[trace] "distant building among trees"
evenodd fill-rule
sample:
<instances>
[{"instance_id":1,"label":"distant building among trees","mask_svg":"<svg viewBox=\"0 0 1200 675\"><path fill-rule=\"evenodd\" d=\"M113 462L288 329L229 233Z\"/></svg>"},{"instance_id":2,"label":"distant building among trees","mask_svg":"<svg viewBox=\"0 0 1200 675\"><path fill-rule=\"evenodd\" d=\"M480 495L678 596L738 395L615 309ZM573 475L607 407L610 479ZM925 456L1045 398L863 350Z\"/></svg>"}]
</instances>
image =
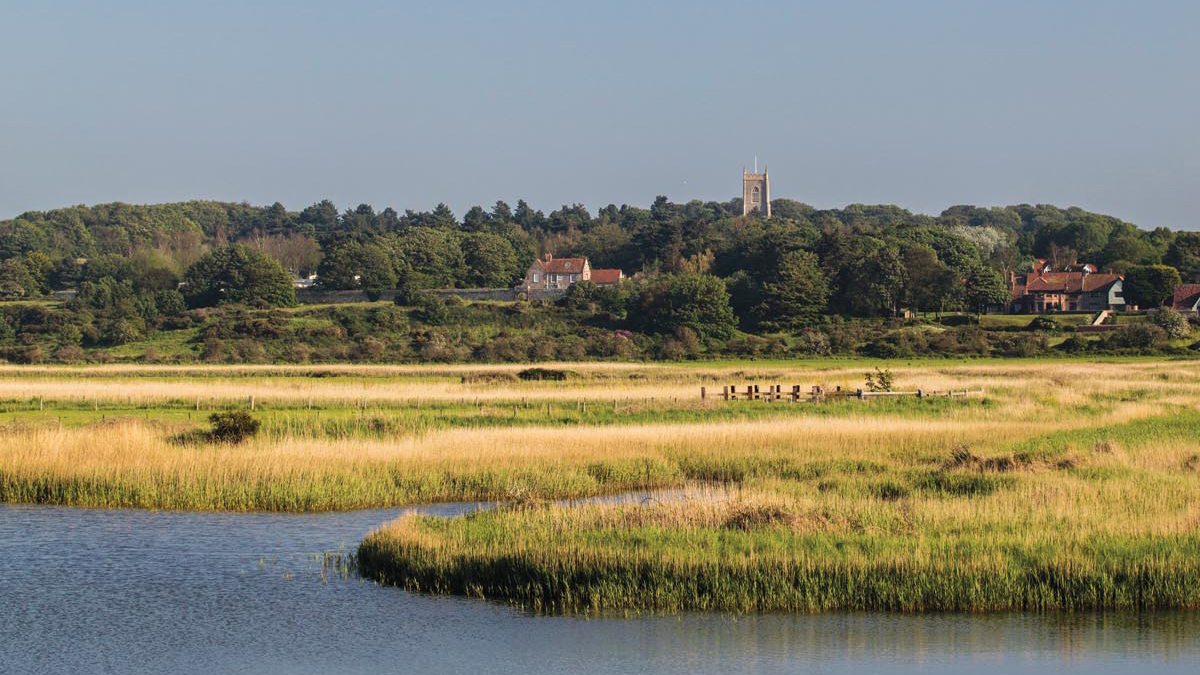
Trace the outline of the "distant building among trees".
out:
<instances>
[{"instance_id":1,"label":"distant building among trees","mask_svg":"<svg viewBox=\"0 0 1200 675\"><path fill-rule=\"evenodd\" d=\"M1074 262L1057 266L1053 261L1039 258L1034 261L1031 272L1019 275L1010 272L1009 285L1011 295L1008 310L1013 313L1036 313L1115 310L1124 310L1127 306L1123 293L1124 279L1122 275L1097 273L1094 265Z\"/></svg>"},{"instance_id":2,"label":"distant building among trees","mask_svg":"<svg viewBox=\"0 0 1200 675\"><path fill-rule=\"evenodd\" d=\"M618 284L624 276L621 269L592 269L587 257L555 258L551 253L546 253L543 258L535 260L528 269L520 286L522 291L543 290L562 290L579 281L589 281L599 285Z\"/></svg>"},{"instance_id":3,"label":"distant building among trees","mask_svg":"<svg viewBox=\"0 0 1200 675\"><path fill-rule=\"evenodd\" d=\"M769 180L768 173L764 167L763 173L751 173L743 170L743 215L756 215L764 217L771 217L771 210Z\"/></svg>"}]
</instances>

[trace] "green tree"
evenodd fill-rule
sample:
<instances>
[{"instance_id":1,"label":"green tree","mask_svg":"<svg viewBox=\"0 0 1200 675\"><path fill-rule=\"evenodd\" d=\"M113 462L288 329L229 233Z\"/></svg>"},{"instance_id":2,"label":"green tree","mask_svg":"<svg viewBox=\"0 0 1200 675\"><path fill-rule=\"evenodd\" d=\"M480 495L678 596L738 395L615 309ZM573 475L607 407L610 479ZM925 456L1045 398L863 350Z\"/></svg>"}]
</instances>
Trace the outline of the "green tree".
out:
<instances>
[{"instance_id":1,"label":"green tree","mask_svg":"<svg viewBox=\"0 0 1200 675\"><path fill-rule=\"evenodd\" d=\"M459 240L459 234L452 230L428 227L417 227L411 229L398 243L399 255L410 270L409 281L415 288L440 288L456 286L459 279L465 272L465 264Z\"/></svg>"},{"instance_id":2,"label":"green tree","mask_svg":"<svg viewBox=\"0 0 1200 675\"><path fill-rule=\"evenodd\" d=\"M1175 288L1181 283L1180 273L1173 267L1162 265L1143 265L1129 268L1125 275L1123 286L1123 294L1127 303L1140 306L1145 309L1156 308L1172 300Z\"/></svg>"},{"instance_id":3,"label":"green tree","mask_svg":"<svg viewBox=\"0 0 1200 675\"><path fill-rule=\"evenodd\" d=\"M1169 265L1175 267L1180 273L1182 279L1189 283L1200 282L1200 232L1179 232L1169 247L1164 262Z\"/></svg>"},{"instance_id":4,"label":"green tree","mask_svg":"<svg viewBox=\"0 0 1200 675\"><path fill-rule=\"evenodd\" d=\"M359 279L359 284L367 294L369 299L377 301L383 290L395 288L398 280L394 267L386 252L379 246L370 244L360 246L358 259Z\"/></svg>"},{"instance_id":5,"label":"green tree","mask_svg":"<svg viewBox=\"0 0 1200 675\"><path fill-rule=\"evenodd\" d=\"M685 274L681 275L660 275L645 281L632 297L629 318L635 327L646 332L674 335L680 328L687 328L705 340L726 340L732 336L735 321L727 289L721 280L711 275Z\"/></svg>"},{"instance_id":6,"label":"green tree","mask_svg":"<svg viewBox=\"0 0 1200 675\"><path fill-rule=\"evenodd\" d=\"M939 260L938 254L930 246L916 245L907 248L902 255L904 270L904 288L901 301L914 310L923 312L934 311L943 311L956 288L956 278L954 272Z\"/></svg>"},{"instance_id":7,"label":"green tree","mask_svg":"<svg viewBox=\"0 0 1200 675\"><path fill-rule=\"evenodd\" d=\"M461 246L465 267L463 278L466 285L480 287L510 287L520 275L517 255L511 243L500 235L488 232L474 232L463 237Z\"/></svg>"},{"instance_id":8,"label":"green tree","mask_svg":"<svg viewBox=\"0 0 1200 675\"><path fill-rule=\"evenodd\" d=\"M988 306L1005 303L1010 299L1011 294L1001 274L994 269L982 263L979 263L968 267L966 277L964 281L964 301L967 309L979 313L987 311Z\"/></svg>"},{"instance_id":9,"label":"green tree","mask_svg":"<svg viewBox=\"0 0 1200 675\"><path fill-rule=\"evenodd\" d=\"M463 230L469 232L480 232L489 228L491 221L489 215L479 206L474 206L464 214L462 225Z\"/></svg>"},{"instance_id":10,"label":"green tree","mask_svg":"<svg viewBox=\"0 0 1200 675\"><path fill-rule=\"evenodd\" d=\"M339 239L326 245L322 258L317 268L318 282L321 287L333 290L346 290L359 288L359 283L361 275L360 262L362 251L362 245L357 241L349 239Z\"/></svg>"},{"instance_id":11,"label":"green tree","mask_svg":"<svg viewBox=\"0 0 1200 675\"><path fill-rule=\"evenodd\" d=\"M900 294L904 286L905 270L898 252L893 246L880 246L856 261L849 274L849 299L848 306L853 313L864 315L889 315L895 312Z\"/></svg>"},{"instance_id":12,"label":"green tree","mask_svg":"<svg viewBox=\"0 0 1200 675\"><path fill-rule=\"evenodd\" d=\"M20 259L11 258L0 262L0 299L9 300L22 298L36 293L38 288L37 282L26 266Z\"/></svg>"},{"instance_id":13,"label":"green tree","mask_svg":"<svg viewBox=\"0 0 1200 675\"><path fill-rule=\"evenodd\" d=\"M825 309L829 295L829 283L816 254L802 250L792 250L781 255L777 268L762 287L763 302L758 311L763 321L791 327L797 326Z\"/></svg>"},{"instance_id":14,"label":"green tree","mask_svg":"<svg viewBox=\"0 0 1200 675\"><path fill-rule=\"evenodd\" d=\"M273 306L291 306L297 302L290 277L279 262L273 258L240 245L231 245L214 250L202 257L188 269L184 276L183 294L190 307L212 306L228 302L243 303L257 301Z\"/></svg>"}]
</instances>

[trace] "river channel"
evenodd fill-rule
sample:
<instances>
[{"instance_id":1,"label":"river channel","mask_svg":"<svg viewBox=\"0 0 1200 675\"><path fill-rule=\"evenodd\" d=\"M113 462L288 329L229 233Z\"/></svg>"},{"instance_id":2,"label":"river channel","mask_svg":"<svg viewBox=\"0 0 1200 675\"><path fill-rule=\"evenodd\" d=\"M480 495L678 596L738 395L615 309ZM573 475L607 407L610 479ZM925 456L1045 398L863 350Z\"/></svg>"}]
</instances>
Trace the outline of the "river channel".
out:
<instances>
[{"instance_id":1,"label":"river channel","mask_svg":"<svg viewBox=\"0 0 1200 675\"><path fill-rule=\"evenodd\" d=\"M299 515L187 513L0 505L0 672L8 675L74 673L721 673L1044 673L1200 672L1200 612L1096 615L927 615L851 614L736 616L702 614L598 618L539 616L483 601L418 595L333 573L318 559L325 550L353 550L363 534L406 509ZM455 515L476 505L417 506L428 514Z\"/></svg>"}]
</instances>

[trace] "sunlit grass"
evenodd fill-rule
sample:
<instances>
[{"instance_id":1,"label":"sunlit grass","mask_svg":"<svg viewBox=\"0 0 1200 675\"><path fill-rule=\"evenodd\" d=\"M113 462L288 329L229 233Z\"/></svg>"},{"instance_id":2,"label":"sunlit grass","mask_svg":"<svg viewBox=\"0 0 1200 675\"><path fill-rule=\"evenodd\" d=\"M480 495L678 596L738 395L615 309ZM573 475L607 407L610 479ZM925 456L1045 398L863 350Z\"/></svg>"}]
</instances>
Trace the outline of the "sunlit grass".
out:
<instances>
[{"instance_id":1,"label":"sunlit grass","mask_svg":"<svg viewBox=\"0 0 1200 675\"><path fill-rule=\"evenodd\" d=\"M819 611L828 609L957 610L1200 607L1200 373L1185 363L1148 360L962 363L944 360L889 364L897 389L984 389L971 398L842 399L811 403L718 400L722 385L772 384L858 388L873 363L832 361L683 364L557 364L570 375L562 382L521 381L518 366L0 367L0 502L165 509L317 511L448 501L500 501L509 507L458 519L404 518L370 535L358 552L365 573L412 589L495 598L542 610L698 609ZM207 443L197 433L213 410L250 409L263 424L259 435L239 445ZM666 488L694 490L687 502L616 506L546 506L547 501Z\"/></svg>"},{"instance_id":2,"label":"sunlit grass","mask_svg":"<svg viewBox=\"0 0 1200 675\"><path fill-rule=\"evenodd\" d=\"M708 480L727 478L726 488L683 503L564 507L528 503L453 519L406 516L369 535L359 548L359 564L368 576L415 590L504 600L542 611L656 610L809 611L836 610L959 611L1195 608L1200 599L1200 414L1192 410L1072 432L1050 431L1011 442L986 441L942 449L936 443L818 451L808 458L750 463L734 460L709 466Z\"/></svg>"}]
</instances>

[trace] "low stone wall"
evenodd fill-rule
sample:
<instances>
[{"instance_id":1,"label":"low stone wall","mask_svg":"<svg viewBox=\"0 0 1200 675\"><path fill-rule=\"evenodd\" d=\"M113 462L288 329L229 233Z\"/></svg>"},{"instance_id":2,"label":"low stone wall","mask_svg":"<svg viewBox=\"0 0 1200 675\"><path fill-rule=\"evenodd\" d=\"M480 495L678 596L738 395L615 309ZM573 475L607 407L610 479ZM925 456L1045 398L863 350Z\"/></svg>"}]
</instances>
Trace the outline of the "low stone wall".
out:
<instances>
[{"instance_id":1,"label":"low stone wall","mask_svg":"<svg viewBox=\"0 0 1200 675\"><path fill-rule=\"evenodd\" d=\"M442 297L456 296L466 300L512 301L521 299L534 300L554 300L566 293L563 289L523 291L511 288L473 288L469 289L431 289L426 292ZM301 304L335 304L369 302L366 293L360 290L340 290L296 289L297 301ZM396 298L397 290L386 290L381 293L380 300L391 302Z\"/></svg>"},{"instance_id":2,"label":"low stone wall","mask_svg":"<svg viewBox=\"0 0 1200 675\"><path fill-rule=\"evenodd\" d=\"M554 300L560 298L565 293L564 289L543 290L539 289L527 291L509 288L476 288L474 289L432 289L428 292L443 296L456 296L466 300L484 300L503 301L526 300Z\"/></svg>"},{"instance_id":3,"label":"low stone wall","mask_svg":"<svg viewBox=\"0 0 1200 675\"><path fill-rule=\"evenodd\" d=\"M331 290L309 289L296 289L296 300L301 304L340 304L347 303L368 302L369 299L364 291L358 290ZM381 291L380 300L393 301L396 295L396 290Z\"/></svg>"},{"instance_id":4,"label":"low stone wall","mask_svg":"<svg viewBox=\"0 0 1200 675\"><path fill-rule=\"evenodd\" d=\"M480 300L509 301L516 300L517 296L514 290L510 288L472 288L470 289L432 289L427 292L443 297L450 296L456 296L465 300Z\"/></svg>"}]
</instances>

